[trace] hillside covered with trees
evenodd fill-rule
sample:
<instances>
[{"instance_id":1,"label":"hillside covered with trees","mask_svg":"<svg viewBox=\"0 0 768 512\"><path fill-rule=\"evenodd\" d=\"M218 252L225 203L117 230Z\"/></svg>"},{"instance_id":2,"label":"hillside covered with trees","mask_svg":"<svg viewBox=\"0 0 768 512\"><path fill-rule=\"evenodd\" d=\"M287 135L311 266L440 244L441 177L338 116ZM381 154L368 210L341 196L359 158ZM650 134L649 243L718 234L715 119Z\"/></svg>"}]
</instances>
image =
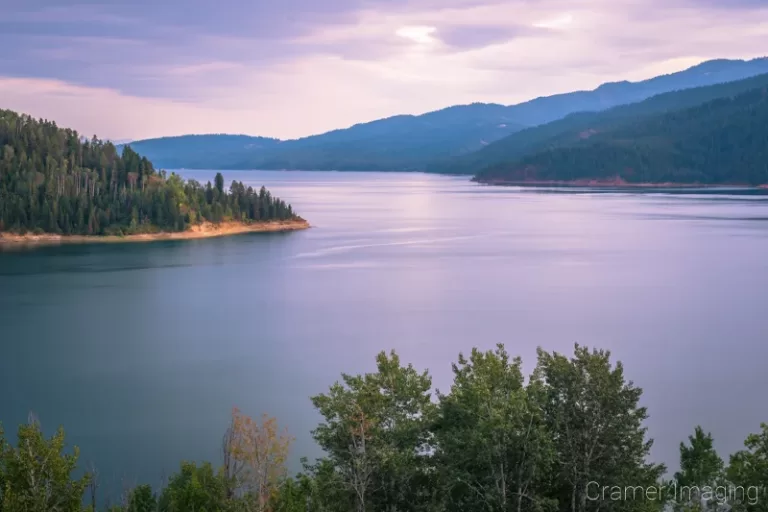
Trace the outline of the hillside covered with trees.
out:
<instances>
[{"instance_id":1,"label":"hillside covered with trees","mask_svg":"<svg viewBox=\"0 0 768 512\"><path fill-rule=\"evenodd\" d=\"M239 150L221 149L225 141L236 141L228 135L187 136L145 140L132 143L133 147L165 166L182 168L268 169L334 170L390 171L395 170L420 170L431 160L458 155L482 148L486 141L496 140L525 127L512 121L504 105L477 103L451 107L417 116L411 115L399 115L299 139L263 143L261 138L254 137L243 140Z\"/></svg>"},{"instance_id":2,"label":"hillside covered with trees","mask_svg":"<svg viewBox=\"0 0 768 512\"><path fill-rule=\"evenodd\" d=\"M155 164L167 169L195 168L200 169L219 169L228 167L222 166L222 162L232 162L243 159L244 155L261 152L275 147L282 142L279 139L241 135L219 134L189 135L156 138L131 142L130 146L136 151L149 157ZM118 144L119 151L128 144Z\"/></svg>"},{"instance_id":3,"label":"hillside covered with trees","mask_svg":"<svg viewBox=\"0 0 768 512\"><path fill-rule=\"evenodd\" d=\"M311 399L322 419L312 435L326 453L295 476L288 476L285 465L292 439L269 415L255 421L236 409L221 444L221 459L217 464L184 462L160 489L145 484L126 488L121 496L103 496L97 467L83 474L78 450L66 450L63 429L46 439L36 418L19 428L14 445L5 441L0 431L0 512L96 511L129 512L255 511L260 512L371 512L388 511L441 512L651 512L762 511L763 486L768 477L768 425L762 425L762 433L748 436L744 449L732 455L727 466L714 449L712 436L699 426L680 447L680 470L665 480L665 467L648 460L651 446L644 424L649 412L641 404L642 390L625 377L622 364L611 361L610 353L577 346L571 356L539 350L537 367L525 379L520 358L512 358L501 345L487 353L474 348L467 357L460 354L453 368L454 379L450 391L434 396L430 374L401 363L396 353L379 353L376 371L362 375L343 375L340 381Z\"/></svg>"},{"instance_id":4,"label":"hillside covered with trees","mask_svg":"<svg viewBox=\"0 0 768 512\"><path fill-rule=\"evenodd\" d=\"M763 86L735 96L720 98L695 107L642 119L637 122L594 134L572 144L548 149L522 158L490 167L479 172L475 179L486 183L509 182L564 182L584 180L636 183L726 184L760 185L768 183L768 87Z\"/></svg>"},{"instance_id":5,"label":"hillside covered with trees","mask_svg":"<svg viewBox=\"0 0 768 512\"><path fill-rule=\"evenodd\" d=\"M475 174L486 168L515 161L529 155L553 148L573 145L596 134L640 122L645 119L665 113L694 107L719 98L732 97L757 88L768 86L768 73L753 77L726 83L675 91L654 96L641 102L624 105L597 112L579 112L550 123L525 129L495 142L478 151L429 165L427 171L450 174Z\"/></svg>"},{"instance_id":6,"label":"hillside covered with trees","mask_svg":"<svg viewBox=\"0 0 768 512\"><path fill-rule=\"evenodd\" d=\"M0 231L93 235L149 233L159 231L183 231L191 225L206 221L217 223L226 220L248 222L297 219L291 207L262 188L258 191L234 181L226 190L223 176L217 173L214 183L201 184L192 180L186 181L177 175L155 170L151 162L126 146L121 154L111 142L83 139L76 131L59 128L54 122L39 120L7 110L0 110Z\"/></svg>"}]
</instances>

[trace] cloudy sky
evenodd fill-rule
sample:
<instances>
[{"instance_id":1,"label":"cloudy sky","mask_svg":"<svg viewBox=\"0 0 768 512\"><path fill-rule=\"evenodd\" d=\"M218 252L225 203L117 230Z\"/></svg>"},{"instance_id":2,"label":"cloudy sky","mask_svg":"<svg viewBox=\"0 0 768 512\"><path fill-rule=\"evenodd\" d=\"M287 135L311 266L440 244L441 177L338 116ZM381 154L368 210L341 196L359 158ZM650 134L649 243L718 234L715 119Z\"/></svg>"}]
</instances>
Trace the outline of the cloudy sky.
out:
<instances>
[{"instance_id":1,"label":"cloudy sky","mask_svg":"<svg viewBox=\"0 0 768 512\"><path fill-rule=\"evenodd\" d=\"M603 82L621 79L635 80L678 70L711 58L751 58L768 54L768 0L71 0L1 0L0 39L0 106L56 120L61 125L106 138L133 139L188 133L241 133L288 138L297 137L400 113L421 113L450 105L477 101L510 104L542 95L594 87Z\"/></svg>"}]
</instances>

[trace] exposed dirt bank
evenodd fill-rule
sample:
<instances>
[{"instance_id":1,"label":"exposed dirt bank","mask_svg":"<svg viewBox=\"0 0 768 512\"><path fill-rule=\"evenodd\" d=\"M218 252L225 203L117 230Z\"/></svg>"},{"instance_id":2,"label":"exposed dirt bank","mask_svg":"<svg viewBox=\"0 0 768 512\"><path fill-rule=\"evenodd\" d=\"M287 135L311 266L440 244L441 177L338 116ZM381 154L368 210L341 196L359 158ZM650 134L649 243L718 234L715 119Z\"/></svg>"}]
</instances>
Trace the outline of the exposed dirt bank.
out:
<instances>
[{"instance_id":1,"label":"exposed dirt bank","mask_svg":"<svg viewBox=\"0 0 768 512\"><path fill-rule=\"evenodd\" d=\"M6 232L0 232L0 245L42 245L72 243L109 243L132 242L146 242L166 240L182 240L207 238L257 232L275 232L305 229L310 227L309 223L303 220L256 222L248 224L236 222L224 222L219 224L205 223L191 226L188 230L181 232L164 232L136 234L121 236L60 235L47 233L41 234L35 234L29 233L22 235Z\"/></svg>"}]
</instances>

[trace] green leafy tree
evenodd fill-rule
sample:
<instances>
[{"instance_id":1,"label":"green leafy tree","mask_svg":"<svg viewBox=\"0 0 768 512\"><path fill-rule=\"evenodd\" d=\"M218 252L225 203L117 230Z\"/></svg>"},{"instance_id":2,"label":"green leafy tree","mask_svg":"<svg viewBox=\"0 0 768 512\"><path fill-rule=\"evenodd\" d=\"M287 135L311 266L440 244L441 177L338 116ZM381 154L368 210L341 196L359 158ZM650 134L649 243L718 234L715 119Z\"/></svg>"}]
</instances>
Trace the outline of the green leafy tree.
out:
<instances>
[{"instance_id":1,"label":"green leafy tree","mask_svg":"<svg viewBox=\"0 0 768 512\"><path fill-rule=\"evenodd\" d=\"M293 489L299 488L305 500L307 512L325 512L352 511L355 507L342 474L337 468L332 460L324 457L313 464L309 464L303 459L304 471L295 478L298 483Z\"/></svg>"},{"instance_id":2,"label":"green leafy tree","mask_svg":"<svg viewBox=\"0 0 768 512\"><path fill-rule=\"evenodd\" d=\"M680 471L676 472L674 476L677 492L675 497L677 501L676 505L679 510L700 510L704 508L715 508L719 505L715 500L714 496L709 497L706 488L713 490L724 483L724 463L715 450L712 435L704 432L701 427L697 425L693 435L689 436L689 444L680 443Z\"/></svg>"},{"instance_id":3,"label":"green leafy tree","mask_svg":"<svg viewBox=\"0 0 768 512\"><path fill-rule=\"evenodd\" d=\"M305 491L297 481L289 477L280 487L277 493L273 494L270 504L270 509L274 512L306 512L308 499Z\"/></svg>"},{"instance_id":4,"label":"green leafy tree","mask_svg":"<svg viewBox=\"0 0 768 512\"><path fill-rule=\"evenodd\" d=\"M646 463L652 442L646 439L646 429L643 424L647 417L646 408L638 406L642 391L631 382L625 381L622 363L611 364L609 352L588 349L577 344L572 358L538 349L538 364L533 377L542 387L545 398L545 412L554 441L557 464L557 489L554 494L559 500L561 511L586 512L590 510L637 510L659 505L659 501L650 505L642 499L600 500L588 500L587 487L590 482L609 487L648 486L656 484L664 471L664 466Z\"/></svg>"},{"instance_id":5,"label":"green leafy tree","mask_svg":"<svg viewBox=\"0 0 768 512\"><path fill-rule=\"evenodd\" d=\"M733 501L729 504L736 510L742 512L768 512L768 501L766 501L765 486L768 481L768 423L762 423L760 433L750 434L744 442L745 448L731 455L729 465L726 471L727 478L737 491L733 497Z\"/></svg>"},{"instance_id":6,"label":"green leafy tree","mask_svg":"<svg viewBox=\"0 0 768 512\"><path fill-rule=\"evenodd\" d=\"M223 473L216 473L211 464L207 462L199 466L191 462L183 462L178 473L174 474L160 495L159 504L161 510L165 512L214 512L226 510L228 506L227 499L227 481Z\"/></svg>"},{"instance_id":7,"label":"green leafy tree","mask_svg":"<svg viewBox=\"0 0 768 512\"><path fill-rule=\"evenodd\" d=\"M140 485L131 491L126 512L157 512L158 505L157 498L149 485Z\"/></svg>"},{"instance_id":8,"label":"green leafy tree","mask_svg":"<svg viewBox=\"0 0 768 512\"><path fill-rule=\"evenodd\" d=\"M59 428L52 437L46 439L36 419L27 424L21 425L18 430L16 447L12 447L4 439L0 430L0 501L0 512L80 512L83 508L83 496L89 480L88 474L76 480L72 475L76 468L79 452L76 446L71 454L64 453L65 437L63 429Z\"/></svg>"},{"instance_id":9,"label":"green leafy tree","mask_svg":"<svg viewBox=\"0 0 768 512\"><path fill-rule=\"evenodd\" d=\"M448 508L454 510L523 511L551 509L556 505L547 496L547 478L554 461L554 446L545 421L542 387L536 381L526 389L521 369L522 362L520 358L511 359L503 346L498 344L496 351L483 352L473 349L468 360L460 353L458 363L453 365L454 381L449 395L440 395L440 417L435 428L438 456L447 489Z\"/></svg>"},{"instance_id":10,"label":"green leafy tree","mask_svg":"<svg viewBox=\"0 0 768 512\"><path fill-rule=\"evenodd\" d=\"M336 383L327 393L312 397L313 403L325 420L313 433L316 440L326 452L350 495L350 500L358 512L373 510L417 510L425 506L430 497L424 486L428 479L428 427L435 410L430 398L431 380L427 372L419 373L412 366L402 367L398 355L392 352L389 356L383 352L377 356L377 373L356 376L342 375L343 383Z\"/></svg>"}]
</instances>

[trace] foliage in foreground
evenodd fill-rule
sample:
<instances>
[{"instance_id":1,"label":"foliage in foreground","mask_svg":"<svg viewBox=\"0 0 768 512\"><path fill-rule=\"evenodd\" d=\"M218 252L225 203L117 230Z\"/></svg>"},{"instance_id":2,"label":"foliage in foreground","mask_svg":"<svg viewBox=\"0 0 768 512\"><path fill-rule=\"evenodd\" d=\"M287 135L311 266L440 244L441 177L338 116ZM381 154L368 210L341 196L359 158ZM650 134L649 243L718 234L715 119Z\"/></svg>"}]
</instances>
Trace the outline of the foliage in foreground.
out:
<instances>
[{"instance_id":1,"label":"foliage in foreground","mask_svg":"<svg viewBox=\"0 0 768 512\"><path fill-rule=\"evenodd\" d=\"M402 363L395 352L378 354L376 372L360 375L345 375L325 393L311 398L323 419L312 434L327 455L313 463L304 462L304 470L293 478L286 475L285 464L291 440L268 415L255 421L235 409L222 444L223 463L218 469L209 463L184 462L161 490L143 484L127 492L111 512L247 512L436 512L440 511L535 512L659 512L670 508L676 512L765 512L767 508L755 493L768 478L768 424L762 425L762 433L748 436L743 450L731 456L728 466L715 452L711 435L699 427L680 448L680 469L668 483L662 480L665 467L647 461L651 444L643 425L648 413L639 404L642 390L625 379L622 363L612 364L609 353L576 346L572 357L539 350L537 367L526 380L520 359L510 356L501 344L494 351L473 350L453 365L454 380L449 392L432 394L431 376ZM46 440L37 421L20 426L17 445L11 447L0 434L0 512L81 511L87 489L94 490L94 474L75 479L78 450L65 454L63 430ZM706 489L742 489L742 493L722 495ZM639 492L651 488L676 490L665 494ZM94 492L87 508L99 509Z\"/></svg>"}]
</instances>

